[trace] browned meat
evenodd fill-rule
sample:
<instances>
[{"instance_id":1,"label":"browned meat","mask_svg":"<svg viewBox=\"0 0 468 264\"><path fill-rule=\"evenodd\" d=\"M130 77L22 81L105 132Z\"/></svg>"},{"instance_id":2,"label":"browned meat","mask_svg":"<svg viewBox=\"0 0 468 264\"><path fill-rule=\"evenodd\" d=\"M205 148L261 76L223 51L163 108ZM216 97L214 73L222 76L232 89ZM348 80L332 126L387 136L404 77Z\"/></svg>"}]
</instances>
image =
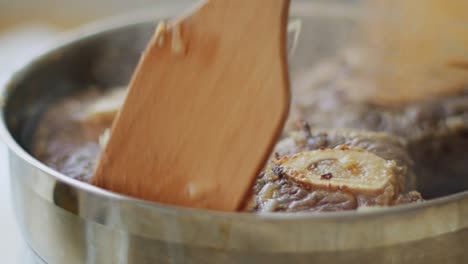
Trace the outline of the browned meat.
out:
<instances>
[{"instance_id":1,"label":"browned meat","mask_svg":"<svg viewBox=\"0 0 468 264\"><path fill-rule=\"evenodd\" d=\"M407 152L405 141L382 133L373 133L351 130L312 130L306 125L299 130L293 131L276 146L274 156L259 177L253 189L253 196L245 210L263 212L284 211L288 212L307 211L329 211L348 210L377 205L385 206L418 201L422 199L419 193L412 192L415 178L412 172L413 163ZM97 157L100 151L99 137L110 125L121 100L106 101L115 95L101 92L96 89L91 89L83 94L73 95L51 107L44 115L35 136L35 147L33 151L41 161L66 175L82 181L88 181L93 171ZM288 162L300 157L316 165L301 177L296 176L302 168L297 164ZM332 155L333 157L322 160L320 155ZM281 172L278 165L288 169ZM344 164L342 158L348 159ZM309 152L317 149L320 152ZM293 157L287 161L287 157Z\"/></svg>"},{"instance_id":2,"label":"browned meat","mask_svg":"<svg viewBox=\"0 0 468 264\"><path fill-rule=\"evenodd\" d=\"M436 98L428 98L423 100L390 105L376 104L365 98L357 98L356 91L353 86L360 86L353 79L356 69L352 59L344 57L326 62L316 68L305 73L294 84L294 104L289 124L289 129L297 129L296 120L307 121L314 128L348 128L389 133L403 138L407 141L409 154L415 163L414 171L419 178L417 189L423 193L425 197L437 197L468 189L467 181L463 180L467 175L468 163L466 158L466 149L468 149L468 84L464 87L460 87L457 93L442 95Z\"/></svg>"},{"instance_id":3,"label":"browned meat","mask_svg":"<svg viewBox=\"0 0 468 264\"><path fill-rule=\"evenodd\" d=\"M103 95L97 89L91 89L85 93L72 96L51 107L43 116L36 133L34 142L33 153L38 159L54 169L70 177L83 181L88 181L94 169L95 162L100 151L98 140L99 135L110 126L111 119L101 122L94 122L91 126L84 121L87 114L90 108Z\"/></svg>"},{"instance_id":4,"label":"browned meat","mask_svg":"<svg viewBox=\"0 0 468 264\"><path fill-rule=\"evenodd\" d=\"M282 211L287 212L310 211L336 211L356 209L365 206L386 206L423 200L418 192L408 192L413 189L415 176L411 173L412 162L406 152L404 143L397 138L381 133L360 132L351 130L309 130L307 126L303 130L292 132L290 136L278 143L273 156L266 168L261 174L254 187L252 195L246 208L247 211L270 212ZM291 162L295 158L298 162Z\"/></svg>"}]
</instances>

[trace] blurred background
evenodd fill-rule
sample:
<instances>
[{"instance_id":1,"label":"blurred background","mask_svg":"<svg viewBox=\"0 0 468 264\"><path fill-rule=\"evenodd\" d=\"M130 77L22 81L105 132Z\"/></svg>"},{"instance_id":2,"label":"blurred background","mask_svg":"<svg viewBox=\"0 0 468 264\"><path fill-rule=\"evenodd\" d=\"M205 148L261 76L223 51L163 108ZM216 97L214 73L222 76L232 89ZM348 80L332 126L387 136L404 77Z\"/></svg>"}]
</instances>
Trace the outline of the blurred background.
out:
<instances>
[{"instance_id":1,"label":"blurred background","mask_svg":"<svg viewBox=\"0 0 468 264\"><path fill-rule=\"evenodd\" d=\"M162 8L163 4L174 2L181 5L188 5L194 0L179 0L175 1L151 0L107 0L93 1L89 0L79 1L57 0L0 0L0 58L2 62L0 66L0 81L6 78L10 69L15 68L23 62L23 58L28 58L48 45L57 34L64 31L72 30L84 24L114 16L128 13L132 11L143 10L150 8Z\"/></svg>"},{"instance_id":2,"label":"blurred background","mask_svg":"<svg viewBox=\"0 0 468 264\"><path fill-rule=\"evenodd\" d=\"M3 31L15 26L37 23L46 24L59 30L69 29L90 21L118 14L126 13L133 10L151 7L156 7L162 3L174 2L173 1L151 0L101 0L97 1L85 0L80 1L58 0L0 0L0 30ZM177 2L184 3L189 3L194 1L186 0L177 0Z\"/></svg>"}]
</instances>

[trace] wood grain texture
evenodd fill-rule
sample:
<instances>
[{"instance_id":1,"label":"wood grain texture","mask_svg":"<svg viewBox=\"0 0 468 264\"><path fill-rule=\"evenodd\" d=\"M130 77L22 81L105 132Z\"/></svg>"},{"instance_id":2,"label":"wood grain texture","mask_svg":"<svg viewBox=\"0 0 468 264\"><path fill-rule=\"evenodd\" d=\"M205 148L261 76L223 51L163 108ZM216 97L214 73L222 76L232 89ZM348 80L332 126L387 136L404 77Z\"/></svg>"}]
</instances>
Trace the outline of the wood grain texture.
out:
<instances>
[{"instance_id":1,"label":"wood grain texture","mask_svg":"<svg viewBox=\"0 0 468 264\"><path fill-rule=\"evenodd\" d=\"M112 127L110 139L101 156L92 181L95 185L114 191L149 200L191 207L230 211L238 209L257 174L262 168L282 130L289 108L289 83L286 56L286 34L289 0L235 0L215 0L202 2L193 12L169 24L161 46L159 38L155 35L144 53L131 81L127 98ZM184 48L182 53L173 52L172 43L175 28L180 28Z\"/></svg>"}]
</instances>

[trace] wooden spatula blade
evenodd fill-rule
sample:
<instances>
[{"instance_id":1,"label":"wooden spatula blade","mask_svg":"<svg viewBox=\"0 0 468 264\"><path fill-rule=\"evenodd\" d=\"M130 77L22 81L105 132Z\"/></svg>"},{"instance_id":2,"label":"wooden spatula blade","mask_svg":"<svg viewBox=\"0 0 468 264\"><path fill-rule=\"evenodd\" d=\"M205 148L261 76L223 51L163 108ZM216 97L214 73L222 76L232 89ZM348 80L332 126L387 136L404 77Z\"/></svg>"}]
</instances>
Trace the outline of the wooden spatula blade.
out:
<instances>
[{"instance_id":1,"label":"wooden spatula blade","mask_svg":"<svg viewBox=\"0 0 468 264\"><path fill-rule=\"evenodd\" d=\"M184 206L230 211L238 209L257 174L262 168L282 130L289 109L289 84L286 57L286 29L289 0L272 0L252 1L248 0L232 1L207 1L191 14L169 25L165 33L161 29L154 37L144 54L131 81L127 98L112 127L110 139L102 154L92 180L94 184L110 190L145 199Z\"/></svg>"}]
</instances>

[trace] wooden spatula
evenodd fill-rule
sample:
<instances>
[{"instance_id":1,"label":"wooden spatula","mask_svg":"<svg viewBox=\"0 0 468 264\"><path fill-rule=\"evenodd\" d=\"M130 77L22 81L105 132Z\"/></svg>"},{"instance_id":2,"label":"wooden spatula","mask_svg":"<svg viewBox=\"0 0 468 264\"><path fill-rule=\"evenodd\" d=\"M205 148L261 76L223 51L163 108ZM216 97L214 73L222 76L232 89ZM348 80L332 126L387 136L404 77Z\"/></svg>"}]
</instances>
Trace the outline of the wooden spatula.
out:
<instances>
[{"instance_id":1,"label":"wooden spatula","mask_svg":"<svg viewBox=\"0 0 468 264\"><path fill-rule=\"evenodd\" d=\"M289 85L286 55L286 35L289 0L210 0L203 2L189 14L166 25L160 24L142 57L131 81L127 98L113 125L110 138L102 153L92 181L95 185L117 192L153 201L191 207L228 211L239 209L257 174L262 168L282 130L289 108Z\"/></svg>"}]
</instances>

